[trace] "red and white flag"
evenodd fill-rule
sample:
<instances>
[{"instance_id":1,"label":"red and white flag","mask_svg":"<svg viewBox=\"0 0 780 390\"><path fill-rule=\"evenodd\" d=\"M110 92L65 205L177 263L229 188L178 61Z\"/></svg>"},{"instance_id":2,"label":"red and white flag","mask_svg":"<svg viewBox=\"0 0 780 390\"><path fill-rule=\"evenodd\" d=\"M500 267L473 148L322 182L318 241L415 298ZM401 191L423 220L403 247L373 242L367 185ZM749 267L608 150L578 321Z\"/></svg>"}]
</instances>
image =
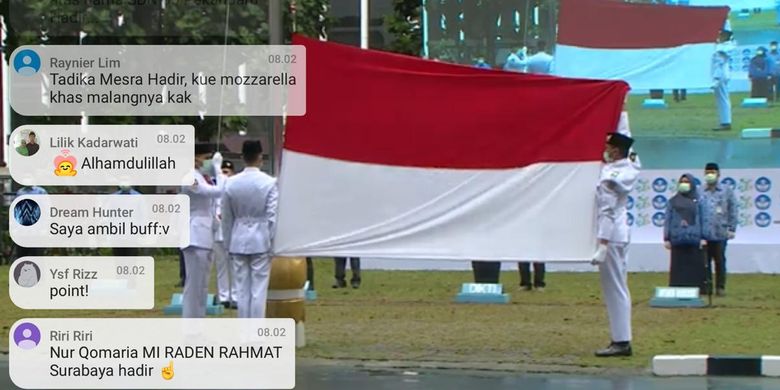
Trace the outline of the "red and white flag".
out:
<instances>
[{"instance_id":1,"label":"red and white flag","mask_svg":"<svg viewBox=\"0 0 780 390\"><path fill-rule=\"evenodd\" d=\"M560 0L558 40L555 51L554 73L561 76L626 81L635 90L682 88L709 88L712 84L711 65L717 39L728 13L729 7L696 7L650 4L627 3L613 0Z\"/></svg>"},{"instance_id":2,"label":"red and white flag","mask_svg":"<svg viewBox=\"0 0 780 390\"><path fill-rule=\"evenodd\" d=\"M627 87L623 82L566 79L477 69L299 38L293 42L307 47L307 115L288 119L281 169L278 227L274 246L276 255L293 256L314 255L420 259L549 260L582 260L591 256L595 248L594 216L595 192L606 133L616 128Z\"/></svg>"}]
</instances>

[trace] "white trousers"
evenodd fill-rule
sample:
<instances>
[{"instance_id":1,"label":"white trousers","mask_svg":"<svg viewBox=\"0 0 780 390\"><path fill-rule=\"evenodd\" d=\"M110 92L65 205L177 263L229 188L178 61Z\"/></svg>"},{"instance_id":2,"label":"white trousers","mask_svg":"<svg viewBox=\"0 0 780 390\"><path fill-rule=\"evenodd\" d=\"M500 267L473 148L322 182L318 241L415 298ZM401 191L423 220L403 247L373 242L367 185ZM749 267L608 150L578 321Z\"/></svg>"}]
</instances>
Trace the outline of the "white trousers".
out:
<instances>
[{"instance_id":1,"label":"white trousers","mask_svg":"<svg viewBox=\"0 0 780 390\"><path fill-rule=\"evenodd\" d=\"M231 254L235 281L237 292L238 318L264 318L266 311L266 303L271 265L271 256L267 253L261 254L243 255Z\"/></svg>"},{"instance_id":2,"label":"white trousers","mask_svg":"<svg viewBox=\"0 0 780 390\"><path fill-rule=\"evenodd\" d=\"M236 290L235 279L232 275L232 263L225 247L224 242L220 241L215 241L214 244L213 255L216 268L218 298L219 302L236 302L237 293Z\"/></svg>"},{"instance_id":3,"label":"white trousers","mask_svg":"<svg viewBox=\"0 0 780 390\"><path fill-rule=\"evenodd\" d=\"M728 82L719 82L714 91L719 118L720 124L731 124L732 120L732 111L730 97L729 98Z\"/></svg>"},{"instance_id":4,"label":"white trousers","mask_svg":"<svg viewBox=\"0 0 780 390\"><path fill-rule=\"evenodd\" d=\"M632 303L627 281L627 265L628 243L609 243L605 261L599 267L603 298L607 308L612 342L620 342L631 341L632 337L631 322Z\"/></svg>"},{"instance_id":5,"label":"white trousers","mask_svg":"<svg viewBox=\"0 0 780 390\"><path fill-rule=\"evenodd\" d=\"M206 316L206 302L208 294L208 278L210 273L211 259L211 250L191 246L183 249L183 252L186 270L186 277L183 292L183 298L182 317L187 318L202 318Z\"/></svg>"}]
</instances>

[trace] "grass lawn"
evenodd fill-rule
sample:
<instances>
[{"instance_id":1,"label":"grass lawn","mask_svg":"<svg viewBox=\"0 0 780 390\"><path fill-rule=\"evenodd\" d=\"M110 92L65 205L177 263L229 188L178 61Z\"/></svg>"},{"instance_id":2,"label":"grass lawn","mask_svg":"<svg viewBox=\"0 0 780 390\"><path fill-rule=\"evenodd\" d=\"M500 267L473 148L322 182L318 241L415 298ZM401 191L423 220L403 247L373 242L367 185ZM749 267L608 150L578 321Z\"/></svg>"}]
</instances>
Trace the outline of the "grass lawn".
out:
<instances>
[{"instance_id":1,"label":"grass lawn","mask_svg":"<svg viewBox=\"0 0 780 390\"><path fill-rule=\"evenodd\" d=\"M734 93L730 94L732 105L733 131L712 131L719 123L714 94L688 94L686 102L674 103L670 90L666 90L664 97L669 107L665 109L645 109L640 106L649 95L630 95L628 111L633 135L640 137L681 137L704 138L739 138L741 134L741 129L759 127L780 128L780 104L761 109L747 109L739 107L742 101L749 93Z\"/></svg>"},{"instance_id":2,"label":"grass lawn","mask_svg":"<svg viewBox=\"0 0 780 390\"><path fill-rule=\"evenodd\" d=\"M652 309L647 306L654 286L664 285L666 275L657 273L632 274L630 278L634 304L635 357L631 358L600 360L590 356L593 350L604 346L609 339L605 310L601 302L597 273L553 273L548 276L548 290L543 293L518 292L514 288L518 283L517 272L504 272L501 280L512 294L512 303L508 305L465 305L451 303L460 283L470 281L469 272L448 272L364 271L364 283L360 290L330 288L332 277L332 261L316 261L316 280L320 299L307 305L307 347L298 351L298 357L336 359L405 360L482 363L526 363L625 368L647 368L653 355L665 353L754 354L780 354L780 300L779 275L732 275L729 281L729 297L717 299L715 309ZM156 309L148 311L26 311L15 307L5 295L0 302L0 316L4 333L18 319L24 317L158 317L173 292L178 276L178 263L169 258L156 261ZM0 283L7 285L8 265L0 268ZM7 350L7 338L3 337L0 349Z\"/></svg>"},{"instance_id":3,"label":"grass lawn","mask_svg":"<svg viewBox=\"0 0 780 390\"><path fill-rule=\"evenodd\" d=\"M776 11L772 10L765 10L762 12L757 14L753 14L749 17L744 19L737 17L737 13L731 13L730 17L732 30L736 33L743 30L769 30L778 28ZM736 7L732 11L740 11Z\"/></svg>"}]
</instances>

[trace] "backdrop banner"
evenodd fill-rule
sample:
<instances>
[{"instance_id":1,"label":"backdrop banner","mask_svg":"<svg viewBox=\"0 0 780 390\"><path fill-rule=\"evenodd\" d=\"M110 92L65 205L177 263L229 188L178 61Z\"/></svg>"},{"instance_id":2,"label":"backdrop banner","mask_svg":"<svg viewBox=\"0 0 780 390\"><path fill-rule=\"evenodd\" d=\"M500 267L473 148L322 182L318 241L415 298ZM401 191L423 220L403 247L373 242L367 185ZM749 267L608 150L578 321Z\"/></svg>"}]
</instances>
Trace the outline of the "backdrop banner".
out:
<instances>
[{"instance_id":1,"label":"backdrop banner","mask_svg":"<svg viewBox=\"0 0 780 390\"><path fill-rule=\"evenodd\" d=\"M780 181L780 169L738 169L736 170L722 170L721 175L721 184L734 190L738 206L738 225L736 239L730 242L734 244L780 244L780 202L777 185ZM693 173L701 185L703 170L644 170L641 175L629 200L629 222L632 226L632 243L661 243L667 203L676 191L678 178L684 173Z\"/></svg>"}]
</instances>

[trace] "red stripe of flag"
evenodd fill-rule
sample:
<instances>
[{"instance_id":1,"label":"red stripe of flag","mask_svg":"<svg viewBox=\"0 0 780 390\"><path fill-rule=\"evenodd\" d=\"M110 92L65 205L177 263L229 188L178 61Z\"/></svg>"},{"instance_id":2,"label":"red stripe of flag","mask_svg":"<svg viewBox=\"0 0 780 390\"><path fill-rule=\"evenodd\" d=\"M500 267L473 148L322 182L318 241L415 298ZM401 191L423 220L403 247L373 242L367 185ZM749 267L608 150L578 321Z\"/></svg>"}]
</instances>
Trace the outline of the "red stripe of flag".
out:
<instances>
[{"instance_id":1,"label":"red stripe of flag","mask_svg":"<svg viewBox=\"0 0 780 390\"><path fill-rule=\"evenodd\" d=\"M307 112L305 116L288 118L285 140L285 149L323 157L358 162L398 166L465 169L500 169L520 167L541 162L599 161L602 155L605 133L615 130L628 86L622 81L581 80L481 70L312 40L297 36L293 44L305 44L307 52Z\"/></svg>"},{"instance_id":2,"label":"red stripe of flag","mask_svg":"<svg viewBox=\"0 0 780 390\"><path fill-rule=\"evenodd\" d=\"M663 48L692 44L716 42L719 32L724 24L729 11L729 7L696 7L650 4L627 3L613 0L560 0L558 44L590 48L620 49Z\"/></svg>"}]
</instances>

